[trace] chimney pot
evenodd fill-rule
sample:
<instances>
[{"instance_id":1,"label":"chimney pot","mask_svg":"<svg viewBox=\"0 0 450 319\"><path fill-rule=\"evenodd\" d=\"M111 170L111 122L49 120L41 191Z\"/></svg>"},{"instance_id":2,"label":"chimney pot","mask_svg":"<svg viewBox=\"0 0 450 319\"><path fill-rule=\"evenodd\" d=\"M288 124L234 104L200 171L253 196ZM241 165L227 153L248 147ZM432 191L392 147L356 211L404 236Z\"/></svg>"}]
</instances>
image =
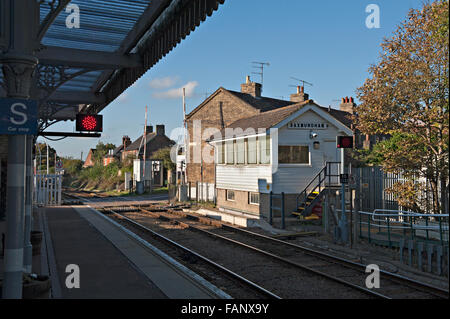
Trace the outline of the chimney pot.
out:
<instances>
[{"instance_id":1,"label":"chimney pot","mask_svg":"<svg viewBox=\"0 0 450 319\"><path fill-rule=\"evenodd\" d=\"M354 101L353 97L344 97L346 98L342 98L342 102L340 106L340 110L343 111L348 112L352 114L354 113L354 108L356 105L354 102Z\"/></svg>"},{"instance_id":2,"label":"chimney pot","mask_svg":"<svg viewBox=\"0 0 450 319\"><path fill-rule=\"evenodd\" d=\"M159 135L164 135L165 133L165 125L157 125L156 128L156 134Z\"/></svg>"},{"instance_id":3,"label":"chimney pot","mask_svg":"<svg viewBox=\"0 0 450 319\"><path fill-rule=\"evenodd\" d=\"M261 93L262 85L259 83L251 82L250 80L250 76L247 76L246 81L246 83L242 84L241 85L241 93L244 93L249 94L255 97L261 97Z\"/></svg>"},{"instance_id":4,"label":"chimney pot","mask_svg":"<svg viewBox=\"0 0 450 319\"><path fill-rule=\"evenodd\" d=\"M302 86L297 86L297 93L295 94L291 94L290 100L293 102L303 102L309 99L309 95L305 93L304 92L304 87Z\"/></svg>"},{"instance_id":5,"label":"chimney pot","mask_svg":"<svg viewBox=\"0 0 450 319\"><path fill-rule=\"evenodd\" d=\"M131 143L131 141L129 137L127 136L123 136L122 141L122 142L124 149L130 145Z\"/></svg>"},{"instance_id":6,"label":"chimney pot","mask_svg":"<svg viewBox=\"0 0 450 319\"><path fill-rule=\"evenodd\" d=\"M247 76L246 79L246 84L247 84L251 83L250 78L250 76Z\"/></svg>"}]
</instances>

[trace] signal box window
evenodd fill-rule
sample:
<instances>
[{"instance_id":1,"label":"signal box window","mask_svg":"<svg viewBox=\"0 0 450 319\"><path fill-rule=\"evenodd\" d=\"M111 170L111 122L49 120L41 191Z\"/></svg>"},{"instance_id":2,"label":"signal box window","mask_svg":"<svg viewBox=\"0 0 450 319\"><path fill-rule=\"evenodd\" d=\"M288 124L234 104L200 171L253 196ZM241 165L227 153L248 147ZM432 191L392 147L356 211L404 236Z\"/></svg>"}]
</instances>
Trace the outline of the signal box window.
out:
<instances>
[{"instance_id":1,"label":"signal box window","mask_svg":"<svg viewBox=\"0 0 450 319\"><path fill-rule=\"evenodd\" d=\"M309 164L309 147L307 146L279 146L278 153L279 163L282 164Z\"/></svg>"}]
</instances>

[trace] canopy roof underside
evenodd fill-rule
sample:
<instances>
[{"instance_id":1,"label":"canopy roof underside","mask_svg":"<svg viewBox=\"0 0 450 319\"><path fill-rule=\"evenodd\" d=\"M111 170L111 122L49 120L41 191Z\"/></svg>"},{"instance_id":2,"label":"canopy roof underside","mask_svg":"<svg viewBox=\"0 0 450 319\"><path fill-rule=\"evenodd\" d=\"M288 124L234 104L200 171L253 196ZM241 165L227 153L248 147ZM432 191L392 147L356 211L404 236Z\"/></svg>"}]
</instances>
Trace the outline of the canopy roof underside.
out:
<instances>
[{"instance_id":1,"label":"canopy roof underside","mask_svg":"<svg viewBox=\"0 0 450 319\"><path fill-rule=\"evenodd\" d=\"M47 0L40 2L35 18L39 25L36 36L40 44L34 55L40 60L35 72L35 80L31 98L39 100L40 118L45 121L74 119L77 112L97 114L137 80L188 35L219 7L226 0L135 0L131 1L119 0ZM6 52L8 48L8 24L0 22L0 52ZM79 9L80 23L79 27L68 28L66 21L74 11L69 10L74 3ZM0 15L2 19L8 12L8 1L0 0ZM2 72L0 72L0 97L7 95Z\"/></svg>"}]
</instances>

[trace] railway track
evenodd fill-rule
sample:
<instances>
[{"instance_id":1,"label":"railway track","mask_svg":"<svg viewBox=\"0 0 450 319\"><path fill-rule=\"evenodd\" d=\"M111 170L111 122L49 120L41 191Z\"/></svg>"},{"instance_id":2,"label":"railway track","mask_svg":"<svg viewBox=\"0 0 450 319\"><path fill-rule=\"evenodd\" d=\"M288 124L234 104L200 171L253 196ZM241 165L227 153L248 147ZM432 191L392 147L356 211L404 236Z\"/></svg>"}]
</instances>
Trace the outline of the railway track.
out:
<instances>
[{"instance_id":1,"label":"railway track","mask_svg":"<svg viewBox=\"0 0 450 319\"><path fill-rule=\"evenodd\" d=\"M295 263L279 259L274 255L270 256L241 245L235 242L229 242L225 245L220 245L220 250L212 249L205 236L212 236L196 230L190 233L184 231L182 237L171 235L165 235L173 242L182 242L185 247L202 255L218 264L243 277L275 295L286 298L383 298L383 296L369 290L335 278L330 278L326 275L317 273L312 274L303 267ZM137 220L136 216L132 217L114 211L114 215L120 220L124 220L140 228L150 230L154 234L159 227L148 221ZM193 226L165 217L167 224L177 224L184 229L193 230ZM160 213L154 218L161 219ZM251 259L251 263L242 262ZM257 271L251 270L258 267ZM143 218L148 217L147 213ZM163 225L162 229L167 227Z\"/></svg>"},{"instance_id":2,"label":"railway track","mask_svg":"<svg viewBox=\"0 0 450 319\"><path fill-rule=\"evenodd\" d=\"M392 273L380 270L380 288L373 290L367 289L365 283L368 273L366 273L366 265L361 264L280 240L222 223L213 222L208 218L199 217L181 212L171 211L172 217L167 213L160 212L156 213L159 218L166 218L175 223L220 240L230 242L282 262L324 277L346 286L350 287L376 297L388 299L394 299L415 298L419 299L440 298L448 298L448 291L435 287ZM198 225L205 224L221 225L218 227L206 230ZM155 215L155 212L140 208L143 213Z\"/></svg>"},{"instance_id":3,"label":"railway track","mask_svg":"<svg viewBox=\"0 0 450 319\"><path fill-rule=\"evenodd\" d=\"M221 287L226 286L228 292L232 292L238 290L245 290L237 293L238 295L244 293L243 298L249 298L249 296L253 298L276 299L281 299L279 296L258 285L242 276L190 249L162 235L127 217L112 210L107 210L109 214L111 214L119 218L120 221L125 221L133 227L157 240L164 245L173 248L172 254L178 255L181 260L190 262L191 263L190 267L192 268L192 263L196 264L195 268L200 268L203 274L207 273L205 277L211 279L210 271L216 274L219 273L229 279L226 283L222 282ZM198 266L199 261L204 265ZM205 270L205 265L210 269ZM155 244L153 240L151 244Z\"/></svg>"},{"instance_id":4,"label":"railway track","mask_svg":"<svg viewBox=\"0 0 450 319\"><path fill-rule=\"evenodd\" d=\"M145 226L134 218L124 216L125 211L134 211L157 220L182 227L203 236L246 250L248 254L257 254L273 261L280 265L306 273L358 292L364 297L390 299L403 299L407 298L420 299L448 298L448 291L381 270L380 275L380 289L366 289L365 282L367 275L365 265L354 262L277 239L225 224L219 221L194 215L177 210L155 209L156 208L147 209L131 206L123 209L124 213L114 211L114 215L144 232L149 233L153 237L168 242L173 246L180 245L174 240L160 234L148 227L152 222L147 222ZM205 259L224 268L217 262L202 256L193 248L183 247L192 255L199 254L195 258ZM236 275L263 289L264 285L256 283L233 271L226 269ZM275 292L272 297L267 287L265 296L270 298L279 297ZM293 297L287 294L288 298Z\"/></svg>"}]
</instances>

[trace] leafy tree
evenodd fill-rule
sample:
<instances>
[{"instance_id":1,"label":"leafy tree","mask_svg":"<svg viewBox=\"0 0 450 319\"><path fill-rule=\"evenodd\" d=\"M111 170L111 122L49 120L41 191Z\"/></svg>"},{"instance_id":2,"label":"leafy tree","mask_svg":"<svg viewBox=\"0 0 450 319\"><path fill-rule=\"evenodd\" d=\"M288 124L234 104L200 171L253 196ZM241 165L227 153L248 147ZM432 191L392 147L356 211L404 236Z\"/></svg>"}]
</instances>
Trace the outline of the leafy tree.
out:
<instances>
[{"instance_id":1,"label":"leafy tree","mask_svg":"<svg viewBox=\"0 0 450 319\"><path fill-rule=\"evenodd\" d=\"M103 142L99 142L96 147L96 151L93 156L95 164L103 165L103 157L107 155L109 151L109 150L113 150L117 147L115 145L111 143L105 144Z\"/></svg>"},{"instance_id":2,"label":"leafy tree","mask_svg":"<svg viewBox=\"0 0 450 319\"><path fill-rule=\"evenodd\" d=\"M44 143L37 143L35 147L35 154L37 169L38 173L40 171L44 173L45 175L47 168L47 145ZM50 146L48 148L48 159L50 171L50 173L54 173L55 159L56 150Z\"/></svg>"},{"instance_id":3,"label":"leafy tree","mask_svg":"<svg viewBox=\"0 0 450 319\"><path fill-rule=\"evenodd\" d=\"M78 159L74 159L71 157L63 157L62 160L65 173L66 174L72 175L75 176L79 174L82 168L83 163L84 162Z\"/></svg>"},{"instance_id":4,"label":"leafy tree","mask_svg":"<svg viewBox=\"0 0 450 319\"><path fill-rule=\"evenodd\" d=\"M430 181L433 195L435 212L443 212L439 198L445 201L448 193L449 127L449 7L448 0L442 0L425 4L421 10L410 10L406 20L400 25L391 38L387 39L381 44L382 50L379 63L370 67L369 72L371 76L357 91L361 103L356 109L357 128L365 134L388 134L393 136L393 140L382 144L377 150L382 156L382 165L386 171L397 172L401 171L409 176L424 177ZM396 193L401 198L412 198L411 193L416 190L408 186L406 191L398 185Z\"/></svg>"}]
</instances>

